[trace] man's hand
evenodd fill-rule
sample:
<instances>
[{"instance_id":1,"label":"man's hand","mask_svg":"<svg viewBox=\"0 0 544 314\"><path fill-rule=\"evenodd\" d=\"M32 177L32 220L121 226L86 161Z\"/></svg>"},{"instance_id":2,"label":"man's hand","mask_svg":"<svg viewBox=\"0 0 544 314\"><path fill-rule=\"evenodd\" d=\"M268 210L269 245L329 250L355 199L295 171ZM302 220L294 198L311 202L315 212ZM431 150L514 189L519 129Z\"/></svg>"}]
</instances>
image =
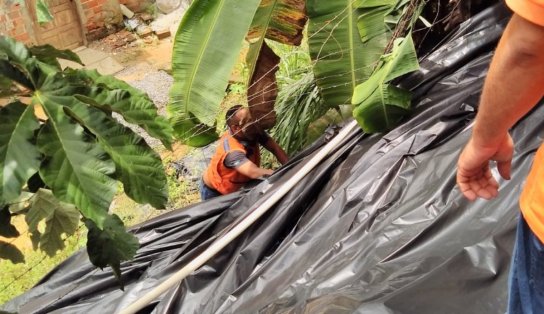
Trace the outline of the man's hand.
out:
<instances>
[{"instance_id":1,"label":"man's hand","mask_svg":"<svg viewBox=\"0 0 544 314\"><path fill-rule=\"evenodd\" d=\"M252 179L256 179L260 178L264 176L268 176L273 174L273 170L269 169L260 168L254 163L249 160L245 160L247 161L243 163L242 164L235 168L238 172Z\"/></svg>"},{"instance_id":2,"label":"man's hand","mask_svg":"<svg viewBox=\"0 0 544 314\"><path fill-rule=\"evenodd\" d=\"M457 183L461 191L466 198L472 201L479 197L489 200L497 196L499 186L496 180L492 177L490 166L490 161L496 161L498 170L501 176L505 179L510 180L511 164L513 152L513 142L511 136L507 133L501 141L493 145L485 145L477 144L472 138L463 150L458 160Z\"/></svg>"}]
</instances>

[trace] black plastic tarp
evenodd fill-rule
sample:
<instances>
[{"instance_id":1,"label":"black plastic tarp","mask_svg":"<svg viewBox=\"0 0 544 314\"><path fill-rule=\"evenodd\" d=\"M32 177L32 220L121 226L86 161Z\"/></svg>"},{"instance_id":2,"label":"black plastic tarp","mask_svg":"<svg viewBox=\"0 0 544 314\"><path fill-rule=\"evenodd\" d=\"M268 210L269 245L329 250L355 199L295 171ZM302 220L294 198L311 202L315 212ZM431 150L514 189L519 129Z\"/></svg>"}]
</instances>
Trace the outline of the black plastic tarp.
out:
<instances>
[{"instance_id":1,"label":"black plastic tarp","mask_svg":"<svg viewBox=\"0 0 544 314\"><path fill-rule=\"evenodd\" d=\"M462 197L455 185L456 162L460 150L468 139L479 96L494 47L509 17L509 12L503 7L493 7L468 21L431 54L421 61L421 71L404 79L401 84L414 90L414 113L405 123L384 135L366 135L359 131L353 132L336 149L253 226L207 263L142 311L157 313L499 313L505 311L507 296L507 277L518 212L517 200L534 154L544 134L544 107L538 107L513 128L512 135L516 142L516 156L513 162L513 180L501 181L500 196L494 200L469 202ZM121 264L126 291L121 291L109 270L97 270L89 263L85 251L75 254L51 272L33 289L3 305L2 310L25 313L112 313L124 308L142 296L183 266L285 182L335 134L333 129L268 180L251 189L171 212L133 228L142 243L135 260Z\"/></svg>"}]
</instances>

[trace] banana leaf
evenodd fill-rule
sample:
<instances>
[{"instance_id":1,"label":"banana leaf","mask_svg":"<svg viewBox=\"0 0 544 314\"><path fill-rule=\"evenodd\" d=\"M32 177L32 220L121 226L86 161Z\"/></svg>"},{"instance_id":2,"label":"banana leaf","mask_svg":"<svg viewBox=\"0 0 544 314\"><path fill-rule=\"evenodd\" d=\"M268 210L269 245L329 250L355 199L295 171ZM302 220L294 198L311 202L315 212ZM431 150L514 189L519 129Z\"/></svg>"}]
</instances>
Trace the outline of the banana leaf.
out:
<instances>
[{"instance_id":1,"label":"banana leaf","mask_svg":"<svg viewBox=\"0 0 544 314\"><path fill-rule=\"evenodd\" d=\"M357 21L362 12L352 0L344 1L331 1L307 0L307 12L309 17L308 32L308 40L310 55L314 64L313 70L324 101L328 106L334 106L349 104L354 88L368 78L372 69L365 57L364 46L357 28Z\"/></svg>"},{"instance_id":2,"label":"banana leaf","mask_svg":"<svg viewBox=\"0 0 544 314\"><path fill-rule=\"evenodd\" d=\"M406 6L406 1L396 0L389 0L326 1L311 0L307 2L309 19L309 38L310 52L312 59L315 63L314 72L324 100L330 106L349 104L355 87L369 78L377 66L391 35L391 26L386 22L389 16L402 10Z\"/></svg>"},{"instance_id":3,"label":"banana leaf","mask_svg":"<svg viewBox=\"0 0 544 314\"><path fill-rule=\"evenodd\" d=\"M285 44L296 45L300 45L302 38L302 32L307 19L304 0L262 0L262 1L253 19L252 24L247 36L248 41L252 42L256 39L261 39L263 34L269 39Z\"/></svg>"},{"instance_id":4,"label":"banana leaf","mask_svg":"<svg viewBox=\"0 0 544 314\"><path fill-rule=\"evenodd\" d=\"M167 108L176 136L186 143L190 143L193 136L200 136L200 140L212 142L217 137L215 132L211 133L208 129L214 129L221 102L224 96L231 71L236 61L244 39L260 1L256 0L239 1L235 0L195 0L182 19L174 41L172 65L174 84L171 90L171 102ZM196 129L203 124L205 130L201 132Z\"/></svg>"},{"instance_id":5,"label":"banana leaf","mask_svg":"<svg viewBox=\"0 0 544 314\"><path fill-rule=\"evenodd\" d=\"M370 133L381 132L389 129L397 123L409 112L411 96L409 92L390 84L392 80L403 75L416 70L419 68L417 57L411 35L404 38L395 40L393 51L382 58L383 62L375 74L372 75L370 79L356 87L353 97L352 102L355 107L353 115L365 132Z\"/></svg>"},{"instance_id":6,"label":"banana leaf","mask_svg":"<svg viewBox=\"0 0 544 314\"><path fill-rule=\"evenodd\" d=\"M250 44L250 48L247 57L248 76L250 81L254 80L253 75L259 54L266 38L285 44L292 45L300 45L303 35L303 30L307 20L305 9L305 0L262 0L262 1L254 17L250 28L246 38Z\"/></svg>"}]
</instances>

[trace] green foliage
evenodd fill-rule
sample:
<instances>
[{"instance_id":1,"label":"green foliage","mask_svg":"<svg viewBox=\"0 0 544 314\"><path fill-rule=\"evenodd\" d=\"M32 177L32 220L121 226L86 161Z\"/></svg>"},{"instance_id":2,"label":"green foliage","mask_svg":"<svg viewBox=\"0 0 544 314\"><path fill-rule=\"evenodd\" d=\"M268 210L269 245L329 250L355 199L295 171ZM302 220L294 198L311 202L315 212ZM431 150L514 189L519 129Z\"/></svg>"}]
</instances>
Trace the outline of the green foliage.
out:
<instances>
[{"instance_id":1,"label":"green foliage","mask_svg":"<svg viewBox=\"0 0 544 314\"><path fill-rule=\"evenodd\" d=\"M380 132L387 130L394 126L408 112L410 104L411 96L409 92L390 84L392 80L403 75L416 70L419 68L417 57L411 35L406 38L396 40L392 53L382 57L382 62L376 73L371 76L369 80L359 85L355 90L352 101L356 107L353 112L355 118L364 131L369 133Z\"/></svg>"},{"instance_id":2,"label":"green foliage","mask_svg":"<svg viewBox=\"0 0 544 314\"><path fill-rule=\"evenodd\" d=\"M55 67L57 70L61 70L61 66L58 59L62 59L67 60L83 65L83 64L78 55L73 52L69 50L59 50L50 45L46 44L47 45L28 47L29 51L41 61Z\"/></svg>"},{"instance_id":3,"label":"green foliage","mask_svg":"<svg viewBox=\"0 0 544 314\"><path fill-rule=\"evenodd\" d=\"M115 181L111 176L115 170L115 166L112 160L106 159L106 155L102 147L97 142L85 140L86 134L82 126L73 122L64 112L64 108L52 99L38 96L36 100L41 102L48 119L38 134L37 145L44 157L39 173L44 183L51 188L56 197L65 202L76 205L85 217L94 221L101 227L108 214L108 208L115 193Z\"/></svg>"},{"instance_id":4,"label":"green foliage","mask_svg":"<svg viewBox=\"0 0 544 314\"><path fill-rule=\"evenodd\" d=\"M110 266L121 284L123 290L123 284L121 279L120 266L120 261L131 259L135 254L139 246L137 238L131 234L126 232L122 220L116 215L110 215L104 222L103 228L99 228L92 220L86 220L85 223L89 231L88 236L87 249L90 261L95 265L101 268Z\"/></svg>"},{"instance_id":5,"label":"green foliage","mask_svg":"<svg viewBox=\"0 0 544 314\"><path fill-rule=\"evenodd\" d=\"M366 48L363 44L357 26L357 21L362 12L356 5L356 1L329 1L307 0L307 10L309 18L308 35L309 51L314 64L313 71L325 103L329 106L336 106L348 104L355 87L367 79L372 70L372 63L368 60Z\"/></svg>"},{"instance_id":6,"label":"green foliage","mask_svg":"<svg viewBox=\"0 0 544 314\"><path fill-rule=\"evenodd\" d=\"M308 1L308 10L310 18L309 30L310 36L310 54L315 61L314 72L326 105L330 106L353 103L359 105L360 101L355 101L361 94L360 84L367 86L377 81L383 81L382 72L376 71L379 66L388 43L399 20L406 12L409 0L389 0L385 1L367 0L360 0L346 3L335 1L328 2L314 1ZM408 112L410 94L392 86L386 87L382 84L380 89L371 89L378 92L372 94L373 102L383 98L389 105L375 106L357 106L354 116L366 132L377 132L385 130L393 126L402 116ZM358 95L352 94L358 89ZM389 108L393 103L395 108Z\"/></svg>"},{"instance_id":7,"label":"green foliage","mask_svg":"<svg viewBox=\"0 0 544 314\"><path fill-rule=\"evenodd\" d=\"M281 147L290 155L292 155L308 144L308 129L311 123L327 112L329 108L324 104L314 78L313 73L309 72L300 79L290 84L286 85L280 90L276 107L278 117L278 121L272 133L273 136Z\"/></svg>"},{"instance_id":8,"label":"green foliage","mask_svg":"<svg viewBox=\"0 0 544 314\"><path fill-rule=\"evenodd\" d=\"M14 102L6 106L0 108L0 204L15 200L21 193L21 188L32 175L38 171L40 154L36 146L31 143L35 136L35 131L39 128L39 124L34 117L33 108L25 105L20 102Z\"/></svg>"},{"instance_id":9,"label":"green foliage","mask_svg":"<svg viewBox=\"0 0 544 314\"><path fill-rule=\"evenodd\" d=\"M117 189L117 181L121 182L128 196L140 203L148 203L157 208L164 208L167 201L167 179L159 156L146 143L142 138L113 118L112 113L117 112L127 121L143 128L152 136L160 139L168 148L171 143L171 129L166 119L158 115L154 105L145 94L112 77L99 75L96 71L60 69L59 58L80 62L76 55L69 51L59 51L50 46L28 48L12 39L0 35L0 75L8 79L0 82L10 90L16 99L0 109L0 205L8 205L10 213L25 214L36 246L52 256L63 247L63 237L73 234L81 214L93 231L93 240L87 245L90 251L102 250L108 258L92 256L91 260L101 267L110 264L118 274L120 261L133 257L137 243L120 222L107 212ZM2 224L6 225L7 218L3 216ZM41 220L45 227L40 230Z\"/></svg>"},{"instance_id":10,"label":"green foliage","mask_svg":"<svg viewBox=\"0 0 544 314\"><path fill-rule=\"evenodd\" d=\"M193 146L202 146L213 141L218 137L215 131L216 122L215 118L219 111L219 106L228 84L229 75L235 63L243 41L260 1L253 0L241 2L234 0L195 0L183 17L174 41L172 68L175 82L171 90L171 102L168 109L176 136L185 143Z\"/></svg>"},{"instance_id":11,"label":"green foliage","mask_svg":"<svg viewBox=\"0 0 544 314\"><path fill-rule=\"evenodd\" d=\"M32 239L35 240L34 247L39 248L50 256L56 254L57 250L64 249L64 240L61 235L70 235L75 232L79 224L80 215L75 206L61 202L56 198L50 190L43 189L39 189L33 198L30 208L25 218L28 224L29 230L33 235ZM38 227L42 220L45 224L45 230L41 233Z\"/></svg>"},{"instance_id":12,"label":"green foliage","mask_svg":"<svg viewBox=\"0 0 544 314\"><path fill-rule=\"evenodd\" d=\"M46 0L37 0L36 3L36 13L37 19L40 24L43 24L49 22L53 20L53 17L49 11L48 7L45 1Z\"/></svg>"},{"instance_id":13,"label":"green foliage","mask_svg":"<svg viewBox=\"0 0 544 314\"><path fill-rule=\"evenodd\" d=\"M229 93L240 94L244 94L246 90L246 86L240 83L233 83L229 85L228 89Z\"/></svg>"},{"instance_id":14,"label":"green foliage","mask_svg":"<svg viewBox=\"0 0 544 314\"><path fill-rule=\"evenodd\" d=\"M174 62L180 66L174 72L176 82L172 91L173 101L170 112L175 115L174 121L177 134L182 136L187 144L203 146L216 138L215 131L219 100L223 95L234 54L239 51L238 36L246 30L245 23L254 11L247 38L249 45L246 61L250 86L248 96L248 102L254 115L259 119L274 115L273 107L256 108L274 102L276 87L278 83L281 98L277 104L278 118L283 119L281 123L301 126L295 129L281 126L275 130L283 144L287 145L290 152L298 150L303 142L304 135L295 133L304 132L313 121L332 109L344 108L352 104L356 87L367 81L373 82L381 80L379 71L382 67L383 55L393 42L392 37L399 37L398 25L406 25L406 30L410 29L420 12L422 2L405 0L306 1L305 7L303 1L263 0L255 12L255 2L251 2L235 21L224 13L231 9L224 6L228 1L215 0L203 5L204 1L196 1L185 16L177 35ZM308 36L309 50L317 89L313 88L301 93L299 89L291 88L282 82L289 80L301 89L309 86L307 80L299 86L295 82L305 76L307 63L303 62L301 71L285 74L280 70L277 82L270 74L276 71L273 54L261 59L266 38L285 43L298 45L301 41L303 25L309 16ZM389 128L409 111L409 94L389 84L381 84L372 95L372 99L384 98L388 105L363 107L357 103L356 118L361 124L364 116L366 131L377 131ZM217 38L224 34L218 27L227 27L231 33L228 44ZM277 52L276 43L268 42L275 52L283 58L283 54ZM220 84L214 81L216 76L225 78ZM221 60L224 67L217 65L219 56L224 56ZM297 101L296 106L286 101ZM285 67L285 62L281 61L280 68ZM309 108L316 104L320 109ZM207 69L214 68L213 74Z\"/></svg>"},{"instance_id":15,"label":"green foliage","mask_svg":"<svg viewBox=\"0 0 544 314\"><path fill-rule=\"evenodd\" d=\"M272 49L281 59L279 66L279 69L276 75L280 90L280 95L282 89L305 77L308 73L312 71L312 64L310 56L308 52L308 45L305 40L300 46L292 46L270 41L268 44Z\"/></svg>"}]
</instances>

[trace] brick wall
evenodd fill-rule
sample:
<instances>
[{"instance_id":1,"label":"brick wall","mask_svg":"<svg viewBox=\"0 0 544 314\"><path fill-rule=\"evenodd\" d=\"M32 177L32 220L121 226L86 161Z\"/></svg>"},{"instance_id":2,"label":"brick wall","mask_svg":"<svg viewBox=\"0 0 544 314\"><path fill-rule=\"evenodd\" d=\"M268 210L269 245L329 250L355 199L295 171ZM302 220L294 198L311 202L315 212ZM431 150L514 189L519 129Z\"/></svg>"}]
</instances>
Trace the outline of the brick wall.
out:
<instances>
[{"instance_id":1,"label":"brick wall","mask_svg":"<svg viewBox=\"0 0 544 314\"><path fill-rule=\"evenodd\" d=\"M123 19L119 7L119 2L125 5L134 12L140 12L146 9L154 0L74 0L79 10L83 30L88 40L94 40L106 36L106 35L123 27L122 20ZM9 36L29 44L36 44L36 39L33 32L32 19L27 8L18 4L14 4L3 12L0 5L0 34Z\"/></svg>"},{"instance_id":2,"label":"brick wall","mask_svg":"<svg viewBox=\"0 0 544 314\"><path fill-rule=\"evenodd\" d=\"M82 21L83 19L83 27L89 41L103 37L115 29L115 26L122 24L122 17L119 8L119 4L117 0L79 0L79 4L83 14Z\"/></svg>"},{"instance_id":3,"label":"brick wall","mask_svg":"<svg viewBox=\"0 0 544 314\"><path fill-rule=\"evenodd\" d=\"M31 37L32 30L30 24L29 26L27 21L25 24L24 16L27 10L18 4L14 4L5 11L0 11L0 34L9 36L14 38L25 43L30 44L34 43Z\"/></svg>"}]
</instances>

